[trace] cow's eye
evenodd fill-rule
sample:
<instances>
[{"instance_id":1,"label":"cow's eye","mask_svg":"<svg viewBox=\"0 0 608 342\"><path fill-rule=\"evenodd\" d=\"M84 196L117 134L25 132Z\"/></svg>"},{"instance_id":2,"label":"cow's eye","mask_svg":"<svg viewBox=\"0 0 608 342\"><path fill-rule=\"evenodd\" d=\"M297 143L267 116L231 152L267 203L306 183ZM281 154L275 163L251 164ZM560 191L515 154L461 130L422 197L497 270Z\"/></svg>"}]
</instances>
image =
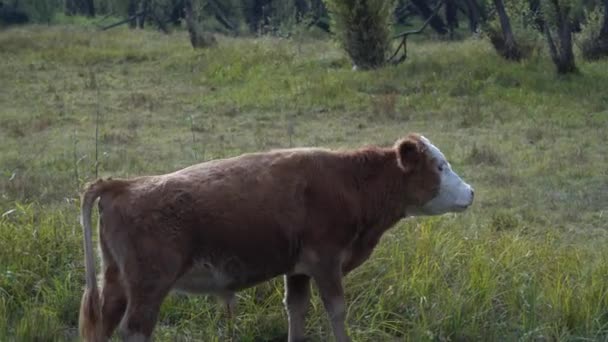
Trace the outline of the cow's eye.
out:
<instances>
[{"instance_id":1,"label":"cow's eye","mask_svg":"<svg viewBox=\"0 0 608 342\"><path fill-rule=\"evenodd\" d=\"M444 164L440 164L439 166L438 164L438 168L439 172L443 172L444 170Z\"/></svg>"}]
</instances>

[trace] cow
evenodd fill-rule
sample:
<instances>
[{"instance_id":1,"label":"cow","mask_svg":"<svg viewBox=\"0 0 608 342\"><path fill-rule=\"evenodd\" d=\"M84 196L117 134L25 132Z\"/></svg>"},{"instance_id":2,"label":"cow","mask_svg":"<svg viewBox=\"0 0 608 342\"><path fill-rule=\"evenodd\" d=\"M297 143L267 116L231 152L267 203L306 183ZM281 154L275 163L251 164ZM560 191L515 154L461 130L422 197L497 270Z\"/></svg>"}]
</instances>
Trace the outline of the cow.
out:
<instances>
[{"instance_id":1,"label":"cow","mask_svg":"<svg viewBox=\"0 0 608 342\"><path fill-rule=\"evenodd\" d=\"M302 341L305 337L305 317L309 303L311 278L316 284L336 342L350 341L345 324L346 308L342 278L369 258L383 233L405 217L431 215L463 211L473 204L474 190L456 174L440 150L422 135L412 132L389 147L364 147L353 149L292 148L249 153L234 157L203 162L171 173L125 179L99 179L88 185L82 196L81 218L84 234L86 284L81 303L79 324L81 336L88 341L107 341L117 328L123 341L150 341L162 301L171 291L214 295L224 299L229 307L234 307L234 293L279 276L284 276L285 288L284 304L288 319L288 341ZM102 288L98 290L92 238L91 219L93 205L99 197L99 245L103 266Z\"/></svg>"}]
</instances>

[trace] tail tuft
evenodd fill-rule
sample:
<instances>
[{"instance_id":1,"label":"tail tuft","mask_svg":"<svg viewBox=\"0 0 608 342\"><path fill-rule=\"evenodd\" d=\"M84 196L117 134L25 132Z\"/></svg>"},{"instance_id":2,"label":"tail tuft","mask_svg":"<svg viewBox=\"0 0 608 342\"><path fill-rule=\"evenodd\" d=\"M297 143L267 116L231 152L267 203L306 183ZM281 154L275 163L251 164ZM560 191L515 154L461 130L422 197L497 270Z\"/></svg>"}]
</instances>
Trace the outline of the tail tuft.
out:
<instances>
[{"instance_id":1,"label":"tail tuft","mask_svg":"<svg viewBox=\"0 0 608 342\"><path fill-rule=\"evenodd\" d=\"M103 335L101 317L101 306L100 299L97 287L86 288L81 301L79 324L80 335L86 342L101 342L106 340Z\"/></svg>"}]
</instances>

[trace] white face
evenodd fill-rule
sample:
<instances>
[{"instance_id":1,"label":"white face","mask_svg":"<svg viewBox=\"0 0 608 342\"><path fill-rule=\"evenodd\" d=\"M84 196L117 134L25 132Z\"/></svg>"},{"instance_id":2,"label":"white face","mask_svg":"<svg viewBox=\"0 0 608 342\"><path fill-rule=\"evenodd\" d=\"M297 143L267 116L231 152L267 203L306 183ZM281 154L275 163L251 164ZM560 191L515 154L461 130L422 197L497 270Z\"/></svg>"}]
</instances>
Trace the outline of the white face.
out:
<instances>
[{"instance_id":1,"label":"white face","mask_svg":"<svg viewBox=\"0 0 608 342\"><path fill-rule=\"evenodd\" d=\"M437 215L449 212L455 212L464 211L472 204L474 196L474 192L471 186L463 181L451 168L442 152L427 139L422 136L422 139L428 147L427 152L430 158L435 159L440 175L440 184L439 191L436 197L432 199L423 206L414 210L415 214L424 215Z\"/></svg>"}]
</instances>

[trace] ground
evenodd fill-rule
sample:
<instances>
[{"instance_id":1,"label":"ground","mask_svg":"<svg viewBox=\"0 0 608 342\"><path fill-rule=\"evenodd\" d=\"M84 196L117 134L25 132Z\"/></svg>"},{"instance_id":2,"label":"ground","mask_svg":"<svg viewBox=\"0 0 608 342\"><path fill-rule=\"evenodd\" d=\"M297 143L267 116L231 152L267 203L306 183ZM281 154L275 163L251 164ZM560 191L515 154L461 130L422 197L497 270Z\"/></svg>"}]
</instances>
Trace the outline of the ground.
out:
<instances>
[{"instance_id":1,"label":"ground","mask_svg":"<svg viewBox=\"0 0 608 342\"><path fill-rule=\"evenodd\" d=\"M608 62L579 63L580 73L558 78L545 51L520 64L503 61L485 40L411 42L406 62L374 71L354 71L343 53L329 40L299 36L294 39L219 37L216 48L194 51L183 31L167 35L119 28L103 32L75 25L31 26L0 31L0 137L0 340L70 340L76 337L78 309L84 283L82 237L77 218L81 185L99 176L123 177L168 172L204 160L287 146L356 147L366 145L388 145L413 130L428 136L446 155L457 172L476 189L476 203L467 213L405 220L389 231L370 260L346 279L349 330L356 341L580 340L608 338L608 148ZM165 301L156 334L157 340L252 341L283 340L288 328L281 301L283 292L281 278L239 294L237 318L230 322L214 298L172 295ZM316 291L307 324L311 341L326 341L330 330Z\"/></svg>"}]
</instances>

